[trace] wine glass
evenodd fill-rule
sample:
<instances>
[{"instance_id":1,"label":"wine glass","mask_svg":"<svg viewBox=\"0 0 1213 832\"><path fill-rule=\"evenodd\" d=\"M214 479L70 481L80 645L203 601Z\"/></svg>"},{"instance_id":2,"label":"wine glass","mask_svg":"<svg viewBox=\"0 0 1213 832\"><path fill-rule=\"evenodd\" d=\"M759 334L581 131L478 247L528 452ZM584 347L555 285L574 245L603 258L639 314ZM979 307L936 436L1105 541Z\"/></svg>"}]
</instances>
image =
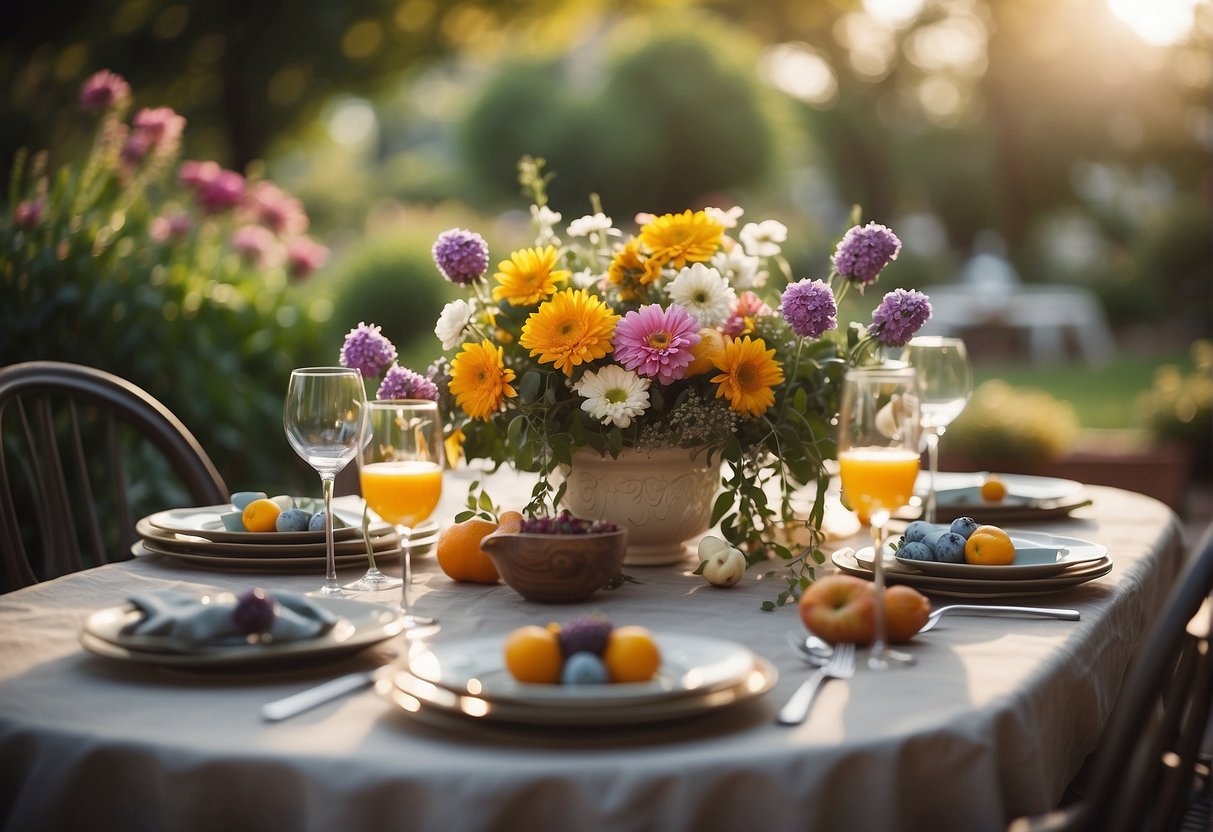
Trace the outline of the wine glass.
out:
<instances>
[{"instance_id":1,"label":"wine glass","mask_svg":"<svg viewBox=\"0 0 1213 832\"><path fill-rule=\"evenodd\" d=\"M363 425L365 433L360 460L360 479L363 498L373 511L386 521L395 525L400 533L404 568L401 609L406 627L430 626L436 623L434 619L413 614L410 607L411 563L410 551L412 530L421 522L430 516L438 504L442 489L443 446L441 425L437 405L433 400L377 400L369 403Z\"/></svg>"},{"instance_id":2,"label":"wine glass","mask_svg":"<svg viewBox=\"0 0 1213 832\"><path fill-rule=\"evenodd\" d=\"M924 517L927 522L936 523L936 480L938 468L938 444L947 428L964 409L972 393L973 383L972 372L964 341L958 338L934 336L919 336L912 339L906 347L902 357L917 371L920 389L922 430L928 456L928 488Z\"/></svg>"},{"instance_id":3,"label":"wine glass","mask_svg":"<svg viewBox=\"0 0 1213 832\"><path fill-rule=\"evenodd\" d=\"M283 419L286 436L294 451L318 472L321 478L324 504L326 554L326 574L324 586L315 595L339 597L345 594L337 582L334 553L332 499L336 475L355 457L358 447L362 414L366 401L362 378L359 370L340 367L314 367L292 370L285 399Z\"/></svg>"},{"instance_id":4,"label":"wine glass","mask_svg":"<svg viewBox=\"0 0 1213 832\"><path fill-rule=\"evenodd\" d=\"M843 497L852 508L869 516L873 545L876 632L869 660L869 667L883 671L892 664L913 662L913 657L887 648L883 551L885 526L892 511L907 504L911 498L919 467L918 437L920 413L917 374L913 368L902 366L850 368L844 378L839 419L838 459Z\"/></svg>"}]
</instances>

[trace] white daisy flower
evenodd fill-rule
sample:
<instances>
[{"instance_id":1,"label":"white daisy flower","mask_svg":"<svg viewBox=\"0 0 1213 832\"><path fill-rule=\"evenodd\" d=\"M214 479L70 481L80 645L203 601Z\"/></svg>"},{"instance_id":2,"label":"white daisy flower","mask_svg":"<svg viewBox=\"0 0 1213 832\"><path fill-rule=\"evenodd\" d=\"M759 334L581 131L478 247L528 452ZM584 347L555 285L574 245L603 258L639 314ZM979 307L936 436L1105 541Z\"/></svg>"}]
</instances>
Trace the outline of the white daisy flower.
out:
<instances>
[{"instance_id":1,"label":"white daisy flower","mask_svg":"<svg viewBox=\"0 0 1213 832\"><path fill-rule=\"evenodd\" d=\"M681 306L703 327L713 327L721 325L729 316L736 301L736 293L716 269L708 267L701 263L695 263L689 267L681 269L667 287L667 292L673 302Z\"/></svg>"},{"instance_id":2,"label":"white daisy flower","mask_svg":"<svg viewBox=\"0 0 1213 832\"><path fill-rule=\"evenodd\" d=\"M761 263L760 258L748 256L741 246L735 246L727 252L718 252L711 261L713 267L717 269L731 286L740 291L758 289L765 285L768 275L766 271L758 269Z\"/></svg>"},{"instance_id":3,"label":"white daisy flower","mask_svg":"<svg viewBox=\"0 0 1213 832\"><path fill-rule=\"evenodd\" d=\"M766 220L758 224L748 223L742 229L739 235L747 253L752 256L769 257L778 255L781 251L780 243L787 241L787 227L776 220Z\"/></svg>"},{"instance_id":4,"label":"white daisy flower","mask_svg":"<svg viewBox=\"0 0 1213 832\"><path fill-rule=\"evenodd\" d=\"M736 227L738 220L745 211L741 206L734 206L726 211L715 207L708 207L703 210L711 219L720 224L726 229L732 229Z\"/></svg>"},{"instance_id":5,"label":"white daisy flower","mask_svg":"<svg viewBox=\"0 0 1213 832\"><path fill-rule=\"evenodd\" d=\"M459 344L473 313L472 307L465 299L457 299L445 305L439 317L434 330L436 336L441 342L444 350L452 349Z\"/></svg>"},{"instance_id":6,"label":"white daisy flower","mask_svg":"<svg viewBox=\"0 0 1213 832\"><path fill-rule=\"evenodd\" d=\"M586 215L570 223L567 230L569 237L586 237L594 233L602 233L609 232L613 226L613 219L600 212L591 215Z\"/></svg>"},{"instance_id":7,"label":"white daisy flower","mask_svg":"<svg viewBox=\"0 0 1213 832\"><path fill-rule=\"evenodd\" d=\"M585 399L580 408L599 421L621 428L629 427L633 419L644 413L650 405L648 389L651 381L618 365L610 364L597 371L587 371L572 387Z\"/></svg>"},{"instance_id":8,"label":"white daisy flower","mask_svg":"<svg viewBox=\"0 0 1213 832\"><path fill-rule=\"evenodd\" d=\"M538 231L537 244L542 245L559 245L560 241L555 235L552 228L561 222L562 215L545 206L531 204L530 209L532 219Z\"/></svg>"},{"instance_id":9,"label":"white daisy flower","mask_svg":"<svg viewBox=\"0 0 1213 832\"><path fill-rule=\"evenodd\" d=\"M588 269L584 269L573 273L570 278L574 288L581 289L592 289L598 287L606 276L604 273L596 273Z\"/></svg>"}]
</instances>

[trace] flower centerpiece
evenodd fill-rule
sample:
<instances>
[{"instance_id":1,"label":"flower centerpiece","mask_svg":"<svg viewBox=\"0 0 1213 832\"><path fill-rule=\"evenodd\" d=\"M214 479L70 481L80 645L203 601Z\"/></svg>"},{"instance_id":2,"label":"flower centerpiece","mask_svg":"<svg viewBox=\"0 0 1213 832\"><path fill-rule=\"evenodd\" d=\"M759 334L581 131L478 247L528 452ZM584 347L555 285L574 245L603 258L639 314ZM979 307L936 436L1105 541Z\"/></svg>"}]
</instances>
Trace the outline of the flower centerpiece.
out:
<instances>
[{"instance_id":1,"label":"flower centerpiece","mask_svg":"<svg viewBox=\"0 0 1213 832\"><path fill-rule=\"evenodd\" d=\"M771 606L784 604L813 579L813 565L825 559L818 547L828 473L824 462L835 453L831 422L837 411L841 375L878 344L903 345L931 314L926 296L899 289L885 296L868 326L837 333L838 302L847 291L871 286L901 247L892 231L874 223L851 228L838 245L828 278L795 280L780 250L788 229L774 219L740 225L741 207L638 216L636 233L626 235L594 200L593 212L560 228L562 217L547 205L542 160L523 159L519 180L532 199L531 214L537 230L536 244L513 252L490 273L486 241L472 231L453 228L438 237L432 250L439 272L468 292L444 308L434 330L450 357L434 369L452 446L466 456L539 474L527 513L555 513L568 498L568 482L585 453L608 459L675 449L723 472L707 493L707 519L753 563L773 557L786 562L788 587ZM817 486L812 510L799 515L793 508L793 492L810 483ZM807 528L811 544L805 552L792 551L788 527Z\"/></svg>"}]
</instances>

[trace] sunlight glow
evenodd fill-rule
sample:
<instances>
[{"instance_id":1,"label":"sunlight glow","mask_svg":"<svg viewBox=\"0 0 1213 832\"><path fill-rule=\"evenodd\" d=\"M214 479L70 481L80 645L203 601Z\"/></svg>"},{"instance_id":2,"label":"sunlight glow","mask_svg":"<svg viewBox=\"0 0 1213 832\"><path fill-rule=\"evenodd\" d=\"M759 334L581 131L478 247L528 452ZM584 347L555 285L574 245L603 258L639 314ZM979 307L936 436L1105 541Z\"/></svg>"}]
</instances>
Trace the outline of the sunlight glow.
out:
<instances>
[{"instance_id":1,"label":"sunlight glow","mask_svg":"<svg viewBox=\"0 0 1213 832\"><path fill-rule=\"evenodd\" d=\"M351 148L363 145L372 140L378 127L378 122L374 109L367 101L357 98L344 98L335 104L328 119L328 131L333 140L340 144Z\"/></svg>"},{"instance_id":2,"label":"sunlight glow","mask_svg":"<svg viewBox=\"0 0 1213 832\"><path fill-rule=\"evenodd\" d=\"M788 95L811 104L822 106L831 104L837 95L838 87L837 78L827 61L808 45L803 43L784 43L767 50L760 62L760 71L770 84Z\"/></svg>"},{"instance_id":3,"label":"sunlight glow","mask_svg":"<svg viewBox=\"0 0 1213 832\"><path fill-rule=\"evenodd\" d=\"M882 22L895 26L906 23L915 18L922 12L925 0L864 0L863 5L865 11L874 18Z\"/></svg>"},{"instance_id":4,"label":"sunlight glow","mask_svg":"<svg viewBox=\"0 0 1213 832\"><path fill-rule=\"evenodd\" d=\"M1108 0L1108 7L1116 17L1126 24L1146 43L1156 46L1172 45L1182 40L1191 32L1195 22L1195 8L1207 0Z\"/></svg>"}]
</instances>

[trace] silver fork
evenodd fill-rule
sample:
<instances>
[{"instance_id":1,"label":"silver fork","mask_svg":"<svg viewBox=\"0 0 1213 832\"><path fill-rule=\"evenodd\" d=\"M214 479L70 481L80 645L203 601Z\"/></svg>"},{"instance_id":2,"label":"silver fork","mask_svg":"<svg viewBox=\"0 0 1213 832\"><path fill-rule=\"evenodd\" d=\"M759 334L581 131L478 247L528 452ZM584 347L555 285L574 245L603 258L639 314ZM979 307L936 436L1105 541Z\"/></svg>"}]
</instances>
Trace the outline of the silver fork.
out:
<instances>
[{"instance_id":1,"label":"silver fork","mask_svg":"<svg viewBox=\"0 0 1213 832\"><path fill-rule=\"evenodd\" d=\"M1014 616L1019 615L1061 619L1066 620L1080 620L1080 611L1070 609L1012 606L955 604L938 608L930 613L927 622L917 633L924 633L934 628L942 616L950 612L965 612L980 615L1007 615Z\"/></svg>"},{"instance_id":2,"label":"silver fork","mask_svg":"<svg viewBox=\"0 0 1213 832\"><path fill-rule=\"evenodd\" d=\"M837 645L828 663L813 673L794 693L777 714L777 723L785 725L798 725L804 722L820 688L827 679L848 679L853 676L855 669L855 644L843 642Z\"/></svg>"}]
</instances>

